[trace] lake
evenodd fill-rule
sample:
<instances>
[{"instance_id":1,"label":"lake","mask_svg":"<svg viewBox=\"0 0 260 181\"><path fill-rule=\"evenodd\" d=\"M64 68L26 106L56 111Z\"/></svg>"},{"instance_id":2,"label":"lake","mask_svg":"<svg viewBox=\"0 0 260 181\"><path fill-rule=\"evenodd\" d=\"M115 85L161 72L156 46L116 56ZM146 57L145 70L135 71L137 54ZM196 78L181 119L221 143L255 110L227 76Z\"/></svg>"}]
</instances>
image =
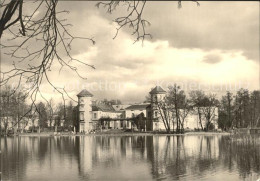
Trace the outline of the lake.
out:
<instances>
[{"instance_id":1,"label":"lake","mask_svg":"<svg viewBox=\"0 0 260 181\"><path fill-rule=\"evenodd\" d=\"M170 136L157 135L153 136L90 136L34 137L25 136L21 137L9 137L1 139L1 146L3 154L3 161L2 176L4 181L31 181L40 180L44 181L59 180L79 181L86 180L152 180L219 180L257 180L260 176L260 136L249 135L238 137L228 135L214 135L212 136L200 135Z\"/></svg>"}]
</instances>

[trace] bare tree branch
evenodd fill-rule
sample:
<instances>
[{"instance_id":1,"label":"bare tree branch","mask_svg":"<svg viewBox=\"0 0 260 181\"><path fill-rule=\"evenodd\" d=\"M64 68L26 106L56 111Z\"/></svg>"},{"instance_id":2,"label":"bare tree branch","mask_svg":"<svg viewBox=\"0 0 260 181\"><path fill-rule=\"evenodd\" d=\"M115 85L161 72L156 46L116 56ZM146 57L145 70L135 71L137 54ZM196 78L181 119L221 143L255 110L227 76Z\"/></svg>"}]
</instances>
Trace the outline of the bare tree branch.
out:
<instances>
[{"instance_id":1,"label":"bare tree branch","mask_svg":"<svg viewBox=\"0 0 260 181\"><path fill-rule=\"evenodd\" d=\"M80 74L77 67L72 64L75 63L94 69L94 65L90 65L84 61L73 58L70 52L71 50L71 45L74 40L85 40L89 41L94 45L95 41L91 38L76 36L72 35L67 28L68 25L64 19L64 13L68 13L68 11L57 11L58 0L44 0L33 2L36 3L36 7L31 14L25 14L23 11L24 2L21 0L18 1L13 0L0 4L0 7L3 12L0 21L0 36L2 40L4 31L7 30L11 33L12 38L4 44L1 43L2 52L6 55L14 59L12 70L2 71L1 69L1 75L0 86L8 85L11 82L17 82L17 86L11 94L14 94L18 89L22 89L21 83L25 83L30 85L30 87L23 90L26 97L30 98L32 103L31 108L26 114L29 114L33 109L37 110L36 103L37 97L41 96L46 102L48 102L41 93L40 85L45 81L58 92L62 95L63 101L65 105L65 96L69 96L64 87L60 88L53 84L49 78L49 73L55 63L60 65L60 71L65 67L66 67L73 71L77 75L83 79L87 79ZM42 13L36 17L36 12L40 12ZM13 42L19 43L15 46ZM36 47L34 44L38 42ZM65 55L61 54L65 51Z\"/></svg>"}]
</instances>

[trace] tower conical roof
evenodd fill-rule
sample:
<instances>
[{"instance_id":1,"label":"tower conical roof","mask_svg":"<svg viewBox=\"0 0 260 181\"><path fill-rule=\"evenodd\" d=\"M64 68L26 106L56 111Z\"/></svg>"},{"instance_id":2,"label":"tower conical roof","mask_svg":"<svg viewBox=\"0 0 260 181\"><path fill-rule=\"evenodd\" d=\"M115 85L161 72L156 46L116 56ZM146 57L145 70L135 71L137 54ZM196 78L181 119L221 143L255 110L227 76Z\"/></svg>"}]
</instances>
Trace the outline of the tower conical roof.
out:
<instances>
[{"instance_id":1,"label":"tower conical roof","mask_svg":"<svg viewBox=\"0 0 260 181\"><path fill-rule=\"evenodd\" d=\"M88 91L85 89L84 89L78 94L76 95L79 97L93 97L93 94L92 94Z\"/></svg>"},{"instance_id":2,"label":"tower conical roof","mask_svg":"<svg viewBox=\"0 0 260 181\"><path fill-rule=\"evenodd\" d=\"M157 86L149 92L151 93L149 94L155 94L162 93L166 93L166 91L159 86Z\"/></svg>"}]
</instances>

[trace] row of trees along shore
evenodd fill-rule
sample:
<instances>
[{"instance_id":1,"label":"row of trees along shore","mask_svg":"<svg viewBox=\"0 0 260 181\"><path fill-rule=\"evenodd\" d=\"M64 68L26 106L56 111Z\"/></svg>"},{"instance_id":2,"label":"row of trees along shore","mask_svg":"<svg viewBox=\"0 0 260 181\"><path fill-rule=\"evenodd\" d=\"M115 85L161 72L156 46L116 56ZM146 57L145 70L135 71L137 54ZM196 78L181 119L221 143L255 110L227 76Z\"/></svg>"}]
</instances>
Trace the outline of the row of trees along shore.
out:
<instances>
[{"instance_id":1,"label":"row of trees along shore","mask_svg":"<svg viewBox=\"0 0 260 181\"><path fill-rule=\"evenodd\" d=\"M206 131L214 129L213 121L217 121L219 128L226 131L236 128L260 127L260 91L256 90L251 92L246 89L241 89L234 93L228 92L219 99L217 98L216 94L207 94L201 90L190 91L187 95L177 84L168 88L167 96L161 101L157 102L159 115L163 121L167 132L171 131L171 125L175 125L177 133L184 133L184 123L188 121L187 118L189 114L194 114L198 116L199 124L201 129ZM15 91L9 86L7 86L2 88L0 95L1 129L6 133L10 120L14 129L18 128L22 119L32 120L32 129L34 129L34 122L38 117L39 121L38 124L40 128L47 128L49 122L50 127L54 129L55 126L61 126L61 120L64 120L63 127L71 127L76 126L75 108L73 106L70 100L67 105L60 103L55 105L52 99L45 103L43 101L36 104L35 109L31 109L31 104L27 103L26 97L22 91ZM22 125L26 126L28 122Z\"/></svg>"},{"instance_id":2,"label":"row of trees along shore","mask_svg":"<svg viewBox=\"0 0 260 181\"><path fill-rule=\"evenodd\" d=\"M184 124L187 120L188 114L194 114L198 116L198 120L201 131L202 130L208 131L214 129L214 124L215 120L221 130L227 131L231 129L237 128L260 127L260 90L251 91L242 88L234 94L228 91L219 99L216 94L211 93L207 94L201 90L197 90L191 91L187 94L177 85L168 87L167 94L165 98L156 102L158 109L159 115L163 122L167 132L170 133L171 131L171 127L176 127L176 133L184 133ZM147 97L148 99L152 98Z\"/></svg>"},{"instance_id":3,"label":"row of trees along shore","mask_svg":"<svg viewBox=\"0 0 260 181\"><path fill-rule=\"evenodd\" d=\"M1 129L5 135L7 134L8 126L12 128L16 131L21 131L27 126L30 121L32 125L30 129L33 131L37 131L37 129L41 129L49 127L54 130L57 125L57 127L61 126L61 122L63 122L63 128L73 127L73 115L74 117L73 110L73 106L70 100L66 106L62 103L58 103L57 105L54 105L54 101L51 99L46 102L38 102L33 108L32 104L27 102L26 96L23 92L13 89L9 86L4 86L6 87L1 88L0 97L0 107ZM36 129L35 124L36 120L38 120L38 125ZM17 130L18 127L21 130Z\"/></svg>"}]
</instances>

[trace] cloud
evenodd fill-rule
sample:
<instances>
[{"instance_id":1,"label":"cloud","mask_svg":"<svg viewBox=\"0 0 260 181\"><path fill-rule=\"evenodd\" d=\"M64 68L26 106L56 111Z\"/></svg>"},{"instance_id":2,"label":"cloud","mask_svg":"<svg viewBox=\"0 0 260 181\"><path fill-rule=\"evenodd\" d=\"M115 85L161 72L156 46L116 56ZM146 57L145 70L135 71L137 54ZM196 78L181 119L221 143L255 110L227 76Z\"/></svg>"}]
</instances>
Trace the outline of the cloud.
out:
<instances>
[{"instance_id":1,"label":"cloud","mask_svg":"<svg viewBox=\"0 0 260 181\"><path fill-rule=\"evenodd\" d=\"M182 2L182 8L178 10L178 2L152 2L147 2L143 14L144 18L151 22L151 26L147 28L147 32L151 33L153 37L150 41L167 40L171 46L179 48L198 48L206 50L214 49L227 50L242 51L249 60L255 61L259 62L259 13L258 2L216 2L201 2L199 7L193 2ZM106 13L106 10L102 7L98 9L95 6L96 2L61 2L61 8L69 9L71 11L69 20L78 28L78 23L83 27L87 27L87 30L75 28L75 32L81 31L89 35L95 35L92 30L96 27L103 32L102 39L97 39L102 42L104 36L111 40L116 31L115 27L108 30L104 27L100 27L100 22L96 21L95 27L88 22L90 15L97 15L109 21L111 24L114 18L121 16L125 13L123 5L111 14ZM132 31L128 28L124 28L119 33L117 39L125 35L121 32L127 33L134 42L135 37L131 35ZM84 17L84 21L82 21L82 17Z\"/></svg>"},{"instance_id":2,"label":"cloud","mask_svg":"<svg viewBox=\"0 0 260 181\"><path fill-rule=\"evenodd\" d=\"M170 85L176 83L183 86L187 92L193 89L202 89L218 93L222 93L232 89L237 90L242 87L246 87L252 90L257 88L257 77L258 71L257 64L247 59L242 52L214 50L206 51L201 49L181 48L172 47L167 41L159 41L155 42L145 41L143 48L141 44L132 44L130 36L125 36L121 41L120 47L116 42L111 44L105 51L99 46L91 59L96 60L101 59L100 68L90 73L87 81L81 81L79 85L86 84L86 86L95 96L95 98L118 98L125 102L136 102L144 100L150 89L156 85L160 85L166 89ZM110 52L109 56L105 56L107 52ZM209 62L205 61L205 56ZM83 54L78 56L84 56Z\"/></svg>"},{"instance_id":3,"label":"cloud","mask_svg":"<svg viewBox=\"0 0 260 181\"><path fill-rule=\"evenodd\" d=\"M210 64L214 64L218 63L222 60L220 56L216 54L209 54L205 56L204 57L203 61Z\"/></svg>"},{"instance_id":4,"label":"cloud","mask_svg":"<svg viewBox=\"0 0 260 181\"><path fill-rule=\"evenodd\" d=\"M100 9L94 7L95 2L83 1L72 2L61 1L59 8L71 10L67 22L72 22L74 26L69 29L77 36L94 37L97 43L93 46L87 41L78 40L73 43L73 52L74 57L95 66L95 70L74 62L80 74L88 78L84 81L66 67L58 74L59 64L55 63L52 71L48 73L52 81L61 86L65 86L71 96L76 99L76 94L85 88L94 94L94 99L120 99L125 103L142 102L152 87L160 85L166 89L168 85L176 83L183 85L186 91L200 88L210 91L220 93L228 89L234 89L242 86L247 87L251 90L258 88L259 76L257 57L258 53L257 44L259 33L255 16L258 11L254 6L255 2L217 2L201 2L200 8L193 3L183 2L183 8L178 11L176 2L148 2L143 15L153 24L148 29L153 35L153 39L145 41L143 47L140 42L133 44L134 38L127 30L122 30L116 39L112 39L116 29L115 25L111 20L117 13L110 16ZM44 87L44 96L59 98L50 87ZM6 61L5 69L7 69L8 61Z\"/></svg>"},{"instance_id":5,"label":"cloud","mask_svg":"<svg viewBox=\"0 0 260 181\"><path fill-rule=\"evenodd\" d=\"M168 40L171 46L182 48L198 48L206 50L211 49L232 50L243 51L249 60L259 61L259 3L257 2L218 2L216 1L212 2L201 2L198 8L194 2L183 2L183 6L181 9L177 9L177 2L149 2L144 12L146 19L150 20L152 25L148 30L154 36L153 40Z\"/></svg>"}]
</instances>

